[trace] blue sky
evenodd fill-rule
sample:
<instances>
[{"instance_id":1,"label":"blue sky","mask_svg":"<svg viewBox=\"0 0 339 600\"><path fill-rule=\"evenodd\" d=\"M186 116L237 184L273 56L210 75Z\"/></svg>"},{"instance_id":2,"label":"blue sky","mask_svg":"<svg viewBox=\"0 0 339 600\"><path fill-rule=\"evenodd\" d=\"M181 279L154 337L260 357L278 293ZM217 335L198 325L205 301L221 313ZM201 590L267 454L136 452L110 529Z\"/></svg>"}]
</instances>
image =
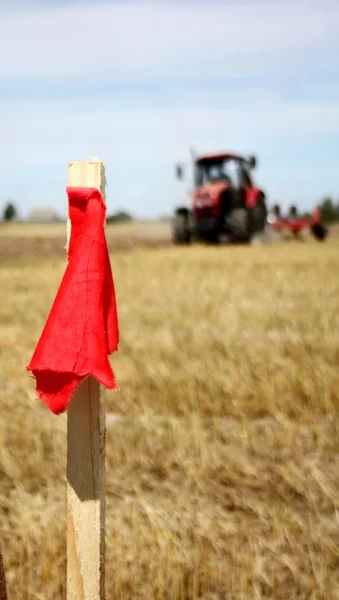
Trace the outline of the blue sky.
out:
<instances>
[{"instance_id":1,"label":"blue sky","mask_svg":"<svg viewBox=\"0 0 339 600\"><path fill-rule=\"evenodd\" d=\"M170 214L176 205L188 202L189 179L184 183L175 182L174 162L189 160L189 146L203 152L231 150L258 155L257 183L264 188L271 203L279 202L284 206L294 203L303 208L311 207L326 194L339 198L339 6L336 0L279 0L206 0L90 1L0 0L0 129L2 142L0 147L1 205L10 198L15 200L23 217L34 207L46 206L55 207L62 216L66 210L65 191L68 161L98 157L105 161L108 181L107 198L109 212L123 208L142 218Z\"/></svg>"}]
</instances>

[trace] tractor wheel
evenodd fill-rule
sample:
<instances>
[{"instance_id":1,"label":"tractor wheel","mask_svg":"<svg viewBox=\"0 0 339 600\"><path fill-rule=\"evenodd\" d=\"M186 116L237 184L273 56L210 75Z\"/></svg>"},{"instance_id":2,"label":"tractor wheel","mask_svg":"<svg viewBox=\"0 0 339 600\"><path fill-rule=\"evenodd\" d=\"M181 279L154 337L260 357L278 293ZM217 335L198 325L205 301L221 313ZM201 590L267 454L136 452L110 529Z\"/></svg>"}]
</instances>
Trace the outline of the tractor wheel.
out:
<instances>
[{"instance_id":1,"label":"tractor wheel","mask_svg":"<svg viewBox=\"0 0 339 600\"><path fill-rule=\"evenodd\" d=\"M262 235L265 233L267 220L267 210L264 196L261 194L258 199L257 205L250 210L250 229L252 235Z\"/></svg>"},{"instance_id":2,"label":"tractor wheel","mask_svg":"<svg viewBox=\"0 0 339 600\"><path fill-rule=\"evenodd\" d=\"M318 241L324 241L328 234L328 230L327 229L323 224L319 223L312 225L311 229L314 236Z\"/></svg>"},{"instance_id":3,"label":"tractor wheel","mask_svg":"<svg viewBox=\"0 0 339 600\"><path fill-rule=\"evenodd\" d=\"M188 215L187 213L180 212L175 215L173 223L173 240L174 244L190 244L191 240L191 232L190 234Z\"/></svg>"},{"instance_id":4,"label":"tractor wheel","mask_svg":"<svg viewBox=\"0 0 339 600\"><path fill-rule=\"evenodd\" d=\"M218 230L215 231L205 236L205 243L209 245L219 245L220 243L220 234Z\"/></svg>"},{"instance_id":5,"label":"tractor wheel","mask_svg":"<svg viewBox=\"0 0 339 600\"><path fill-rule=\"evenodd\" d=\"M250 237L248 213L247 209L243 208L234 208L228 215L225 220L229 234L230 241L233 243L245 243L249 242Z\"/></svg>"}]
</instances>

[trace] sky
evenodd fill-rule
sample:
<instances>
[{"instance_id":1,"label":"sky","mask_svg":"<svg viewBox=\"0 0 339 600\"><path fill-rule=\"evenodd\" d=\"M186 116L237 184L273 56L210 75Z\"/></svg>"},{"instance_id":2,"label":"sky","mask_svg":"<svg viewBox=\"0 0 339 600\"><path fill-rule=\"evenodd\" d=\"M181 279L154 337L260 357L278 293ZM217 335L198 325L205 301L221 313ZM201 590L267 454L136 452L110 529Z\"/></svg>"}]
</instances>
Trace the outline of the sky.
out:
<instances>
[{"instance_id":1,"label":"sky","mask_svg":"<svg viewBox=\"0 0 339 600\"><path fill-rule=\"evenodd\" d=\"M223 0L123 0L119 1L43 0L0 0L0 182L0 206L13 199L24 219L32 208L52 207L63 217L66 213L67 164L71 161L88 160L95 155L106 164L108 213L126 209L139 219L171 215L176 205L189 204L190 176L190 146L200 153L231 151L256 155L258 160L254 181L266 192L269 204L278 202L287 209L292 202L302 209L311 208L327 194L339 199L339 4L336 0ZM183 182L175 181L175 162L188 163L187 179Z\"/></svg>"}]
</instances>

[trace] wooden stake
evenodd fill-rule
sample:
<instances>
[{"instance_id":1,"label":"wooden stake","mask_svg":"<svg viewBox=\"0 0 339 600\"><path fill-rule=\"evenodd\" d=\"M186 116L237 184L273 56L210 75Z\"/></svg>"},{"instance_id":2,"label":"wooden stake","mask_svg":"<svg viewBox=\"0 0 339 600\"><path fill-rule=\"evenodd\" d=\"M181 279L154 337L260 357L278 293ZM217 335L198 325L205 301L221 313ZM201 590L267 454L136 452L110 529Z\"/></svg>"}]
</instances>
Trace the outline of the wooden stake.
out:
<instances>
[{"instance_id":1,"label":"wooden stake","mask_svg":"<svg viewBox=\"0 0 339 600\"><path fill-rule=\"evenodd\" d=\"M89 377L79 385L68 407L67 420L67 507L68 514L67 525L67 600L105 600L105 390L93 377ZM68 185L75 187L95 187L101 190L104 201L106 197L105 167L102 162L93 159L90 163L78 162L70 163L68 169ZM70 223L68 219L68 233L67 248L70 240Z\"/></svg>"}]
</instances>

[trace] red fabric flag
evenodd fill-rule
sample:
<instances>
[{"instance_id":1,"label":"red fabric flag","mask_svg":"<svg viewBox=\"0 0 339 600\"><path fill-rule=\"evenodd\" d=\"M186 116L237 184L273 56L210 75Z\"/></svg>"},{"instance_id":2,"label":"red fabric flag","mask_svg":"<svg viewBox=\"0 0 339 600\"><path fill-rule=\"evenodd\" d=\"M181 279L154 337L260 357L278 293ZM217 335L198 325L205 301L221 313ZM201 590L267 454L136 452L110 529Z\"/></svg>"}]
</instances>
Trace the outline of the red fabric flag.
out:
<instances>
[{"instance_id":1,"label":"red fabric flag","mask_svg":"<svg viewBox=\"0 0 339 600\"><path fill-rule=\"evenodd\" d=\"M68 264L46 323L27 370L32 372L36 380L36 390L42 401L46 403L53 413L59 414L65 411L79 382L91 375L108 389L119 389L107 356L118 349L119 335L115 291L104 228L106 208L100 190L93 188L78 188L68 187L69 216L71 223L71 233L68 254Z\"/></svg>"}]
</instances>

